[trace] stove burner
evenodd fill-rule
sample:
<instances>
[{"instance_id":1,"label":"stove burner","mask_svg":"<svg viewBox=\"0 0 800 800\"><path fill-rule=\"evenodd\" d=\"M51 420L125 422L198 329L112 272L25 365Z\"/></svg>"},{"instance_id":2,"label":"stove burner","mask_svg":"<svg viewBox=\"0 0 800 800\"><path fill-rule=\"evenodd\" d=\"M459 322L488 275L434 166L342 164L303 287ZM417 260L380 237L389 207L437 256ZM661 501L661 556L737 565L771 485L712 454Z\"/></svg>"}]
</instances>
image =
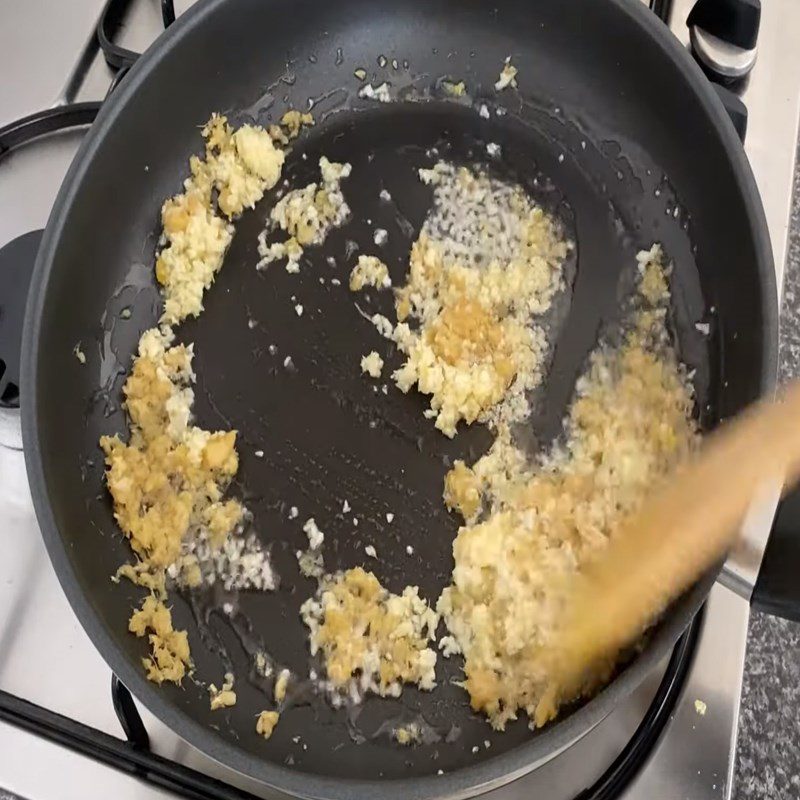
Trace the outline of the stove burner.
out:
<instances>
[{"instance_id":1,"label":"stove burner","mask_svg":"<svg viewBox=\"0 0 800 800\"><path fill-rule=\"evenodd\" d=\"M0 249L0 408L15 408L19 406L19 390L20 356L25 306L34 264L43 232L39 230L21 235Z\"/></svg>"},{"instance_id":2,"label":"stove burner","mask_svg":"<svg viewBox=\"0 0 800 800\"><path fill-rule=\"evenodd\" d=\"M127 773L134 774L149 783L198 800L258 800L256 796L150 751L147 731L128 690L116 677L112 676L112 702L126 737L122 739L92 728L0 690L0 721L7 722ZM596 782L579 793L573 800L613 800L619 797L651 755L683 689L702 622L703 612L700 612L676 644L658 690L634 735L616 759Z\"/></svg>"}]
</instances>

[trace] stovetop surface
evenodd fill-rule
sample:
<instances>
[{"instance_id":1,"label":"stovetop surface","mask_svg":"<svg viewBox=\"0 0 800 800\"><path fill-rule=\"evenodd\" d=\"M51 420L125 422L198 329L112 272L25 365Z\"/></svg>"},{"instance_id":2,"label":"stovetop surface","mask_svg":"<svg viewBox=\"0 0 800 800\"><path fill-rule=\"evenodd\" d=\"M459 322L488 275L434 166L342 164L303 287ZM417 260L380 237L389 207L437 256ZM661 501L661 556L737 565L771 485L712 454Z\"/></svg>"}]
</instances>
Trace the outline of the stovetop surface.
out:
<instances>
[{"instance_id":1,"label":"stovetop surface","mask_svg":"<svg viewBox=\"0 0 800 800\"><path fill-rule=\"evenodd\" d=\"M86 636L64 597L43 547L31 505L20 446L17 412L1 412L0 417L0 549L13 557L0 558L0 689L117 736L122 734L110 700L111 673ZM693 664L668 726L646 766L620 796L624 800L729 798L749 609L746 601L717 585L709 598ZM782 280L800 97L800 53L793 40L800 23L800 6L793 0L775 0L764 9L758 62L745 94L750 116L746 149L761 189L773 243L779 286ZM62 87L103 6L102 0L30 0L7 6L0 29L0 72L16 78L0 82L0 125L51 104L62 94ZM173 795L0 721L0 787L31 800L103 797L154 799ZM554 800L573 798L605 771L633 734L653 700L665 664L588 736L525 778L488 795L497 800L539 796ZM24 148L0 163L0 246L28 230L43 227L56 192L82 135L76 131L53 136ZM275 795L202 756L142 709L154 751L267 798ZM144 49L162 28L157 2L135 0L120 42L133 49ZM103 97L112 75L99 56L91 63L77 99L97 99ZM692 3L674 2L673 29L685 42L687 34L681 21ZM704 716L694 709L697 698L708 706ZM179 13L191 2L175 3Z\"/></svg>"}]
</instances>

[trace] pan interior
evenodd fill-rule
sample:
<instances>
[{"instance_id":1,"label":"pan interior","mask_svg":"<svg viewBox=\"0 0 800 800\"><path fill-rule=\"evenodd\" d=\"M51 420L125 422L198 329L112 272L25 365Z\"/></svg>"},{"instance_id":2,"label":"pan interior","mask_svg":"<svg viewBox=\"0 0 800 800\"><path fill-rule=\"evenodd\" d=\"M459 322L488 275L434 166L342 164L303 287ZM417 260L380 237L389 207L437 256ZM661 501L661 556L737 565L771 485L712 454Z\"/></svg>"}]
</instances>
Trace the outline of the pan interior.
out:
<instances>
[{"instance_id":1,"label":"pan interior","mask_svg":"<svg viewBox=\"0 0 800 800\"><path fill-rule=\"evenodd\" d=\"M124 630L136 592L107 578L130 554L116 527L103 485L99 435L125 429L118 394L139 334L158 317L158 294L151 275L161 201L178 188L190 152L199 148L197 128L212 110L230 108L233 118L268 122L279 108L318 97L319 124L293 148L284 173L294 187L316 179L319 155L352 163L353 175L343 184L353 221L331 234L323 248L309 249L299 275L289 275L278 263L257 273L256 241L275 196L244 215L202 317L180 327L179 338L196 344L196 414L200 426L239 429L241 467L233 492L243 497L284 581L278 593L239 597L243 623L231 627L216 610L220 598L175 601L176 624L188 626L199 677L220 683L225 652L236 666L238 703L228 711L211 713L202 686L162 687L163 698L221 739L258 759L325 776L361 779L434 775L495 758L570 723L570 711L553 727L532 735L522 719L501 736L469 711L466 694L451 682L460 676L458 659L439 661L440 688L431 696L406 687L400 702L370 698L356 718L314 700L287 713L267 743L254 734L254 717L267 703L256 682L246 681L248 654L262 640L271 654L303 675L308 669L307 642L296 611L315 586L298 575L294 552L303 545L302 522L313 515L325 532L328 569L365 564L394 592L413 582L432 601L449 579L457 522L441 501L442 478L453 458L476 459L490 443L488 431L474 426L449 442L422 415L425 399L389 388L385 397L360 373L359 358L381 343L373 327L355 307L393 317L388 292L354 297L346 287L355 252L378 252L371 239L377 226L390 232L382 254L396 283L403 282L409 247L431 202L430 190L417 181L416 170L442 156L460 163L486 162L486 142L498 142L504 155L489 168L521 183L564 221L577 243L577 270L567 316L556 330L552 367L533 432L545 439L557 432L576 378L602 327L618 318L637 250L660 240L674 263L674 322L683 358L697 371L703 425L743 404L760 390L761 293L747 218L725 158L709 150L711 133L658 135L647 82L620 72L589 34L543 2L528 14L510 3L505 18L468 3L453 31L450 4L434 4L423 21L413 3L397 3L391 12L354 1L350 31L321 11L304 30L277 21L291 56L265 55L243 18L268 23L257 3L242 3L238 22L218 3L179 40L162 62L165 86L145 82L118 111L114 126L90 155L86 174L64 215L43 309L36 376L36 419L45 466L46 492L74 574L98 621L136 667L145 648ZM474 108L430 98L365 109L332 96L357 66L376 63L376 41L393 42L384 55L409 59L428 86L443 74L474 80L488 95L504 56L513 51L530 71L534 103L508 99L512 113L481 119ZM385 736L386 722L421 717L443 740L403 750ZM606 3L600 16L639 43L650 41ZM202 71L206 88L166 101L193 67ZM213 36L221 48L215 70L201 64L198 54ZM712 305L718 314L709 338L693 329ZM668 112L685 98L665 84L662 111ZM151 143L154 109L162 109L163 143ZM83 370L69 353L81 341L89 361ZM643 55L645 66L666 70L657 52ZM346 56L340 71L332 69L340 45ZM365 558L366 544L374 544L380 561ZM383 187L394 197L392 205L378 202ZM732 360L747 366L734 375L726 366ZM612 126L602 96L618 113ZM81 297L81 303L64 303L68 291ZM300 509L296 521L287 519L290 506ZM703 116L691 101L688 118ZM453 50L439 51L449 34Z\"/></svg>"},{"instance_id":2,"label":"pan interior","mask_svg":"<svg viewBox=\"0 0 800 800\"><path fill-rule=\"evenodd\" d=\"M207 712L208 721L261 756L292 763L298 768L335 776L392 777L454 769L511 749L532 736L522 719L500 736L469 710L466 693L453 683L461 677L459 659L439 660L440 686L432 696L406 687L400 702L373 697L356 710L334 712L320 698L304 697L283 719L268 743L251 736L252 716L270 703L259 678L247 680L255 650L262 649L303 677L312 665L298 607L315 591L315 582L299 575L294 552L305 547L304 521L312 516L324 530L326 568L332 571L362 564L395 593L414 582L432 603L449 580L458 518L446 512L441 497L444 473L457 457L473 463L490 445L490 432L476 424L449 441L423 415L427 400L417 392L400 393L387 376L402 359L389 348L385 395L360 372L360 355L387 348L365 313L394 316L391 292L349 292L347 279L358 253L379 253L388 263L395 286L404 282L409 249L432 202L431 189L420 182L416 170L441 158L464 164L480 163L502 178L520 181L533 196L560 217L576 246L580 270L563 298L570 305L561 338L554 323L556 379L545 389L538 421L545 429L560 424L575 380L602 327L618 319L623 294L630 285L637 242L611 203L577 159L560 159L563 143L550 141L546 132L505 116L483 121L473 109L439 101L333 114L292 150L284 174L292 187L316 180L319 156L352 163L353 172L344 184L353 220L330 234L324 246L308 249L299 274L289 274L279 263L257 272L257 238L275 198L270 196L240 220L225 266L206 299L204 314L179 328L180 341L195 342L196 416L204 428L238 429L241 466L232 492L243 497L263 540L271 543L273 562L284 584L275 594L203 594L175 604L176 623L194 631L193 650L198 676L218 682L230 663L237 677L237 705L221 714ZM98 458L86 475L98 492L89 510L98 527L116 536L109 522ZM401 749L390 738L394 725L421 721L432 741L417 747ZM113 391L88 411L90 430L119 428L120 418L104 419ZM207 696L202 687L188 685L182 693L196 708ZM372 236L377 226L389 231L388 244L377 249ZM504 156L486 163L488 142L498 143ZM224 603L234 603L240 613L232 622L221 612ZM363 551L371 543L380 555L376 563ZM392 202L379 202L381 189L391 192ZM123 584L115 590L132 598L134 592ZM121 355L112 337L111 351Z\"/></svg>"}]
</instances>

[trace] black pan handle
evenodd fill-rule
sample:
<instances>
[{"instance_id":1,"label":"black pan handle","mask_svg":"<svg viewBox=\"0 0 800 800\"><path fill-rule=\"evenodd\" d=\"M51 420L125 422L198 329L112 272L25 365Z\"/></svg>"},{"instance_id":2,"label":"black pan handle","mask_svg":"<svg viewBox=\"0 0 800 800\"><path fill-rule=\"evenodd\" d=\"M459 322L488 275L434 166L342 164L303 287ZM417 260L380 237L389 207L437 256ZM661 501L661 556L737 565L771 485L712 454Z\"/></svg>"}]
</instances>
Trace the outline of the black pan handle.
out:
<instances>
[{"instance_id":1,"label":"black pan handle","mask_svg":"<svg viewBox=\"0 0 800 800\"><path fill-rule=\"evenodd\" d=\"M744 143L747 130L748 113L745 105L739 96L729 89L719 84L711 82L715 90L735 128L740 140Z\"/></svg>"},{"instance_id":2,"label":"black pan handle","mask_svg":"<svg viewBox=\"0 0 800 800\"><path fill-rule=\"evenodd\" d=\"M751 601L752 607L763 612L795 621L800 621L800 489L795 489L789 493L780 501L752 594Z\"/></svg>"},{"instance_id":3,"label":"black pan handle","mask_svg":"<svg viewBox=\"0 0 800 800\"><path fill-rule=\"evenodd\" d=\"M715 90L741 141L744 142L747 129L748 112L745 105L737 94L716 81L712 76L708 76L711 84ZM673 0L650 0L650 10L668 26L672 10ZM738 0L746 5L750 3L760 3L760 0ZM687 20L687 26L692 18L693 11ZM710 0L711 4L715 5L715 0ZM727 0L719 0L724 4Z\"/></svg>"}]
</instances>

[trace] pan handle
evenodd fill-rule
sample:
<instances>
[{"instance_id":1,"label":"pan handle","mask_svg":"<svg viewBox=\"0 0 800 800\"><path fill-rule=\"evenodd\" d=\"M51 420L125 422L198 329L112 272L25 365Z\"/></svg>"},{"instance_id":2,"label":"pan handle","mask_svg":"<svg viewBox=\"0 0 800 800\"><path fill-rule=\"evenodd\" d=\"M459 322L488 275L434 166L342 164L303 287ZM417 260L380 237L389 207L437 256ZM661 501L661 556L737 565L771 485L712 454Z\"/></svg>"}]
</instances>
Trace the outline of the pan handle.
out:
<instances>
[{"instance_id":1,"label":"pan handle","mask_svg":"<svg viewBox=\"0 0 800 800\"><path fill-rule=\"evenodd\" d=\"M763 612L795 621L800 621L800 489L795 489L784 496L780 501L752 591L751 602L752 607Z\"/></svg>"},{"instance_id":2,"label":"pan handle","mask_svg":"<svg viewBox=\"0 0 800 800\"><path fill-rule=\"evenodd\" d=\"M738 542L731 550L718 578L719 582L749 601L754 609L772 615L800 622L800 487L782 495L781 481L768 481L757 495L741 527Z\"/></svg>"},{"instance_id":3,"label":"pan handle","mask_svg":"<svg viewBox=\"0 0 800 800\"><path fill-rule=\"evenodd\" d=\"M729 89L717 83L711 83L723 105L742 143L744 143L747 129L748 114L746 106L738 95Z\"/></svg>"}]
</instances>

